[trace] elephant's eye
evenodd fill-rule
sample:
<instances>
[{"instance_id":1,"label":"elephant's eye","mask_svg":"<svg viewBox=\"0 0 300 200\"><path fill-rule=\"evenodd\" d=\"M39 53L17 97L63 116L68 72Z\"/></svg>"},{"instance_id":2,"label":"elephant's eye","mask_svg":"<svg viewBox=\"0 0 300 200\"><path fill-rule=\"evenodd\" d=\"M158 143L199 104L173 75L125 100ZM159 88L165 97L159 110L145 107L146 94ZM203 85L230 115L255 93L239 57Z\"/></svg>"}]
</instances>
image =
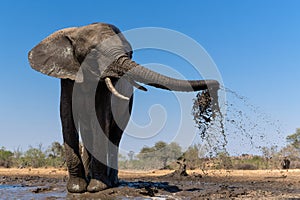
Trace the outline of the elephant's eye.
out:
<instances>
[{"instance_id":1,"label":"elephant's eye","mask_svg":"<svg viewBox=\"0 0 300 200\"><path fill-rule=\"evenodd\" d=\"M130 58L132 58L133 52L134 51L130 51L125 54Z\"/></svg>"}]
</instances>

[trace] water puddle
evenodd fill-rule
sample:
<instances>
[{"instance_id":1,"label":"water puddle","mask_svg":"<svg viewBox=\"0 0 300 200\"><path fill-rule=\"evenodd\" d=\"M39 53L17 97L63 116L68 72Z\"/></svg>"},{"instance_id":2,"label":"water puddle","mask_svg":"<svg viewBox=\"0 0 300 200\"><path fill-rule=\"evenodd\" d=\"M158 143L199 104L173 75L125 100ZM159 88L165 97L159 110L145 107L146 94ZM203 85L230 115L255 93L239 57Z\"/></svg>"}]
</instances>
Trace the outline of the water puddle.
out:
<instances>
[{"instance_id":1,"label":"water puddle","mask_svg":"<svg viewBox=\"0 0 300 200\"><path fill-rule=\"evenodd\" d=\"M19 185L7 185L3 184L5 185L0 185L0 199L65 199L67 194L67 193L62 190L56 189L55 188L51 189L46 187L34 187Z\"/></svg>"}]
</instances>

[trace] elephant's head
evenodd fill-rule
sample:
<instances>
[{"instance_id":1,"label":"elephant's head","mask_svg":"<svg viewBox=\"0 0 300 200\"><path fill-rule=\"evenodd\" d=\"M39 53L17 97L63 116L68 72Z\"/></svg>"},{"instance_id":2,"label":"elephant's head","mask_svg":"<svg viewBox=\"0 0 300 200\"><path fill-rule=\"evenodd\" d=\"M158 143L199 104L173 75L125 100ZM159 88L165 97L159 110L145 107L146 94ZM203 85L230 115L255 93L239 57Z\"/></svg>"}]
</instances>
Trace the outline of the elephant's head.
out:
<instances>
[{"instance_id":1,"label":"elephant's head","mask_svg":"<svg viewBox=\"0 0 300 200\"><path fill-rule=\"evenodd\" d=\"M165 76L150 70L138 64L131 60L132 50L130 45L117 28L108 24L96 23L87 26L70 28L60 30L52 34L40 43L29 52L29 60L32 68L47 75L59 78L68 78L73 80L82 81L82 78L78 78L78 74L82 69L82 65L88 63L92 63L91 66L98 66L95 68L90 68L100 79L105 81L109 90L117 96L124 99L129 99L118 93L111 82L111 78L120 78L123 76L134 86L146 90L135 82L140 82L145 84L164 89L178 91L194 91L203 90L211 87L214 88L219 88L219 83L214 80L179 80ZM84 62L87 58L89 62Z\"/></svg>"}]
</instances>

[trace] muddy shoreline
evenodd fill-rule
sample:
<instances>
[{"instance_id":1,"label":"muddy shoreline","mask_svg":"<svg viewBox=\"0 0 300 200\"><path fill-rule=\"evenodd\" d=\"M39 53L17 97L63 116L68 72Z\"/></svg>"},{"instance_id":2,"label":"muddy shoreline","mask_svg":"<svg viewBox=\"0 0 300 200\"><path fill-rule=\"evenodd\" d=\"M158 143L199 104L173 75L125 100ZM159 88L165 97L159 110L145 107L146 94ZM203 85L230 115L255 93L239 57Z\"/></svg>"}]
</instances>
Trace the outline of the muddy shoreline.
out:
<instances>
[{"instance_id":1,"label":"muddy shoreline","mask_svg":"<svg viewBox=\"0 0 300 200\"><path fill-rule=\"evenodd\" d=\"M140 172L120 171L120 186L116 188L111 188L98 193L71 194L67 193L65 187L67 179L67 172L63 169L0 169L0 194L1 198L59 199L155 199L248 199L255 199L259 198L272 199L293 199L300 198L300 170L243 170L218 170L204 171L198 170L192 171L188 171L189 176L185 177L172 176L168 175L173 172L167 170L161 171Z\"/></svg>"}]
</instances>

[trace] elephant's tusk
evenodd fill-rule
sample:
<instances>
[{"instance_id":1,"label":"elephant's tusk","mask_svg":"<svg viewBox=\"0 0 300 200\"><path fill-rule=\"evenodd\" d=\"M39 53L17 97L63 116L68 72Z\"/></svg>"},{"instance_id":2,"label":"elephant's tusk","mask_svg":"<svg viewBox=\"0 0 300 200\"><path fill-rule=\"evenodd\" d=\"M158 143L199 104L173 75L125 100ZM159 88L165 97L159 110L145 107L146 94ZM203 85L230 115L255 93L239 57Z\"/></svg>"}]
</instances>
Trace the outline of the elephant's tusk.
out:
<instances>
[{"instance_id":1,"label":"elephant's tusk","mask_svg":"<svg viewBox=\"0 0 300 200\"><path fill-rule=\"evenodd\" d=\"M107 86L107 87L111 92L113 94L117 97L124 100L129 100L129 98L119 93L115 88L112 83L110 78L106 77L108 78L105 78L105 82Z\"/></svg>"}]
</instances>

